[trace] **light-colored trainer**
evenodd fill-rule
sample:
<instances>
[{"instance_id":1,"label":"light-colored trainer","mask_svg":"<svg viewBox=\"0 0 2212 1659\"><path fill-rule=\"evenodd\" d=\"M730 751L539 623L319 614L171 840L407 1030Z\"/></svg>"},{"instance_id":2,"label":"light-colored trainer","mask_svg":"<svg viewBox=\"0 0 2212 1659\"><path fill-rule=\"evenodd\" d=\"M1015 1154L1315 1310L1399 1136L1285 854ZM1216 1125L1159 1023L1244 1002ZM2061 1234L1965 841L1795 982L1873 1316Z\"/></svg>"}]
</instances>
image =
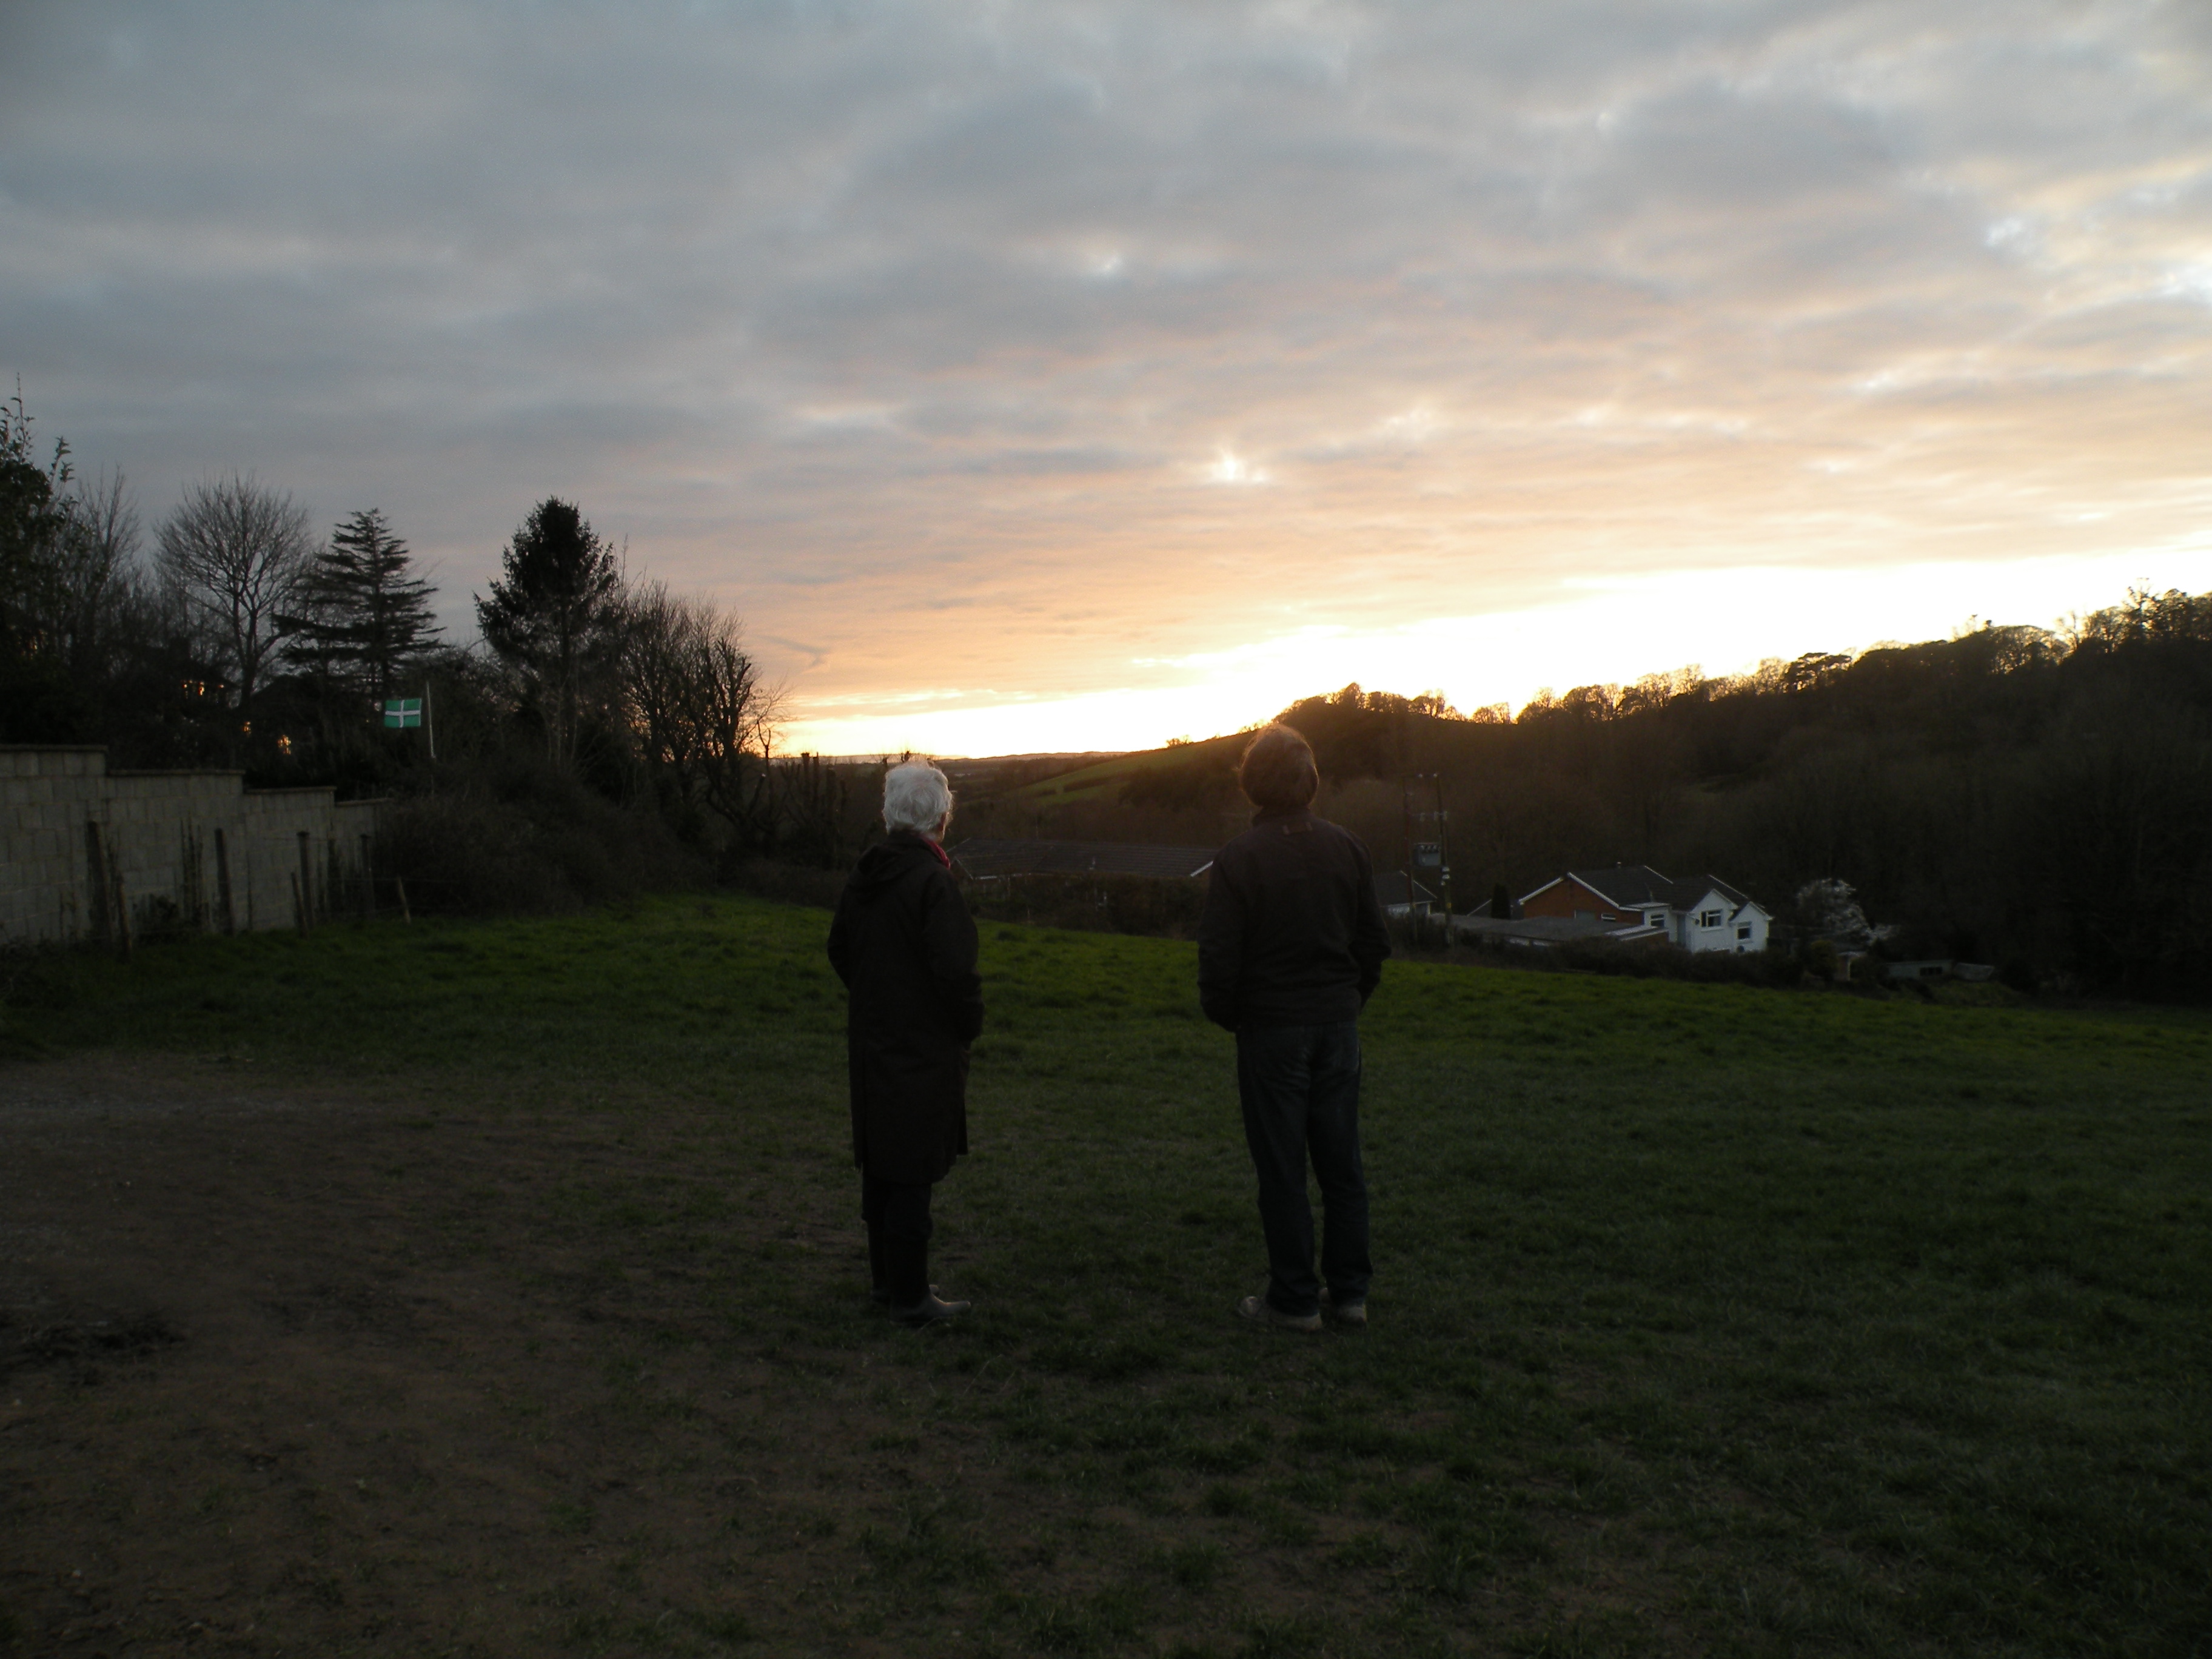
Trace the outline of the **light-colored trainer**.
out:
<instances>
[{"instance_id":1,"label":"light-colored trainer","mask_svg":"<svg viewBox=\"0 0 2212 1659\"><path fill-rule=\"evenodd\" d=\"M1317 1312L1303 1316L1291 1315L1279 1310L1260 1296L1246 1296L1237 1305L1237 1310L1243 1318L1278 1329L1306 1334L1317 1333L1323 1328L1321 1315Z\"/></svg>"},{"instance_id":2,"label":"light-colored trainer","mask_svg":"<svg viewBox=\"0 0 2212 1659\"><path fill-rule=\"evenodd\" d=\"M1319 1293L1322 1310L1341 1325L1364 1328L1368 1323L1367 1304L1364 1296L1339 1304L1326 1287Z\"/></svg>"}]
</instances>

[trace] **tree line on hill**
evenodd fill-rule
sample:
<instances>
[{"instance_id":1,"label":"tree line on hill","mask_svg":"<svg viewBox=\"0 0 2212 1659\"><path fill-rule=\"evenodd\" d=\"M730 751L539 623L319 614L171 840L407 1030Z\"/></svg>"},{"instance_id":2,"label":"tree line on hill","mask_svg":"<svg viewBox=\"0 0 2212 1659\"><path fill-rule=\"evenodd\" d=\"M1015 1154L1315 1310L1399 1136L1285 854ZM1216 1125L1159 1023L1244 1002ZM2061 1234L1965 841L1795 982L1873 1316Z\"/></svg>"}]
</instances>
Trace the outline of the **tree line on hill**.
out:
<instances>
[{"instance_id":1,"label":"tree line on hill","mask_svg":"<svg viewBox=\"0 0 2212 1659\"><path fill-rule=\"evenodd\" d=\"M464 649L441 639L431 584L383 512L362 508L321 535L306 507L245 473L192 484L149 538L122 474L77 477L65 441L41 450L20 395L0 408L0 742L105 744L113 769L240 769L255 787L330 782L347 796L394 795L384 854L428 903L446 891L478 905L520 902L551 888L590 896L757 857L834 861L847 829L843 781L811 758L775 755L780 698L746 652L736 614L635 573L574 504L550 496L530 510L503 551L500 574L474 601L483 645ZM422 699L424 724L386 726L387 702Z\"/></svg>"},{"instance_id":2,"label":"tree line on hill","mask_svg":"<svg viewBox=\"0 0 2212 1659\"><path fill-rule=\"evenodd\" d=\"M1793 896L1825 879L1846 882L1898 954L1994 962L2019 984L2070 981L2137 993L2212 986L2212 595L2141 592L2057 630L1984 625L1949 640L1769 661L1742 677L1710 678L1693 669L1538 696L1510 719L1498 708L1462 716L1434 696L1410 698L1349 686L1282 711L1315 744L1328 787L1322 809L1364 835L1384 868L1405 867L1409 840L1434 838L1432 822L1408 816L1442 802L1457 908L1483 908L1497 888L1517 896L1569 869L1644 862L1672 875L1717 873L1794 922ZM1188 759L1133 774L1116 801L1058 814L1054 833L1202 842L1237 822L1233 743L1192 744Z\"/></svg>"}]
</instances>

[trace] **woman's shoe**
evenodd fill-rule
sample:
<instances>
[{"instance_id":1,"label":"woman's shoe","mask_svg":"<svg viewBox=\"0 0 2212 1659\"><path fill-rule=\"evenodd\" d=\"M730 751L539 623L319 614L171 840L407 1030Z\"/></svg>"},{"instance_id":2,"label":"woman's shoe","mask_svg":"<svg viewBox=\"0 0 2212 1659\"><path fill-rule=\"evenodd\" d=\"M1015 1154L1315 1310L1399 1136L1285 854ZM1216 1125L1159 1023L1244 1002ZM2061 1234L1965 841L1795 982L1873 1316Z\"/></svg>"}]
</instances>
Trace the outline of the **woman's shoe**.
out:
<instances>
[{"instance_id":1,"label":"woman's shoe","mask_svg":"<svg viewBox=\"0 0 2212 1659\"><path fill-rule=\"evenodd\" d=\"M890 1316L895 1321L912 1328L919 1328L967 1313L973 1304L968 1301L949 1301L939 1298L933 1285L920 1303L908 1307L891 1306Z\"/></svg>"}]
</instances>

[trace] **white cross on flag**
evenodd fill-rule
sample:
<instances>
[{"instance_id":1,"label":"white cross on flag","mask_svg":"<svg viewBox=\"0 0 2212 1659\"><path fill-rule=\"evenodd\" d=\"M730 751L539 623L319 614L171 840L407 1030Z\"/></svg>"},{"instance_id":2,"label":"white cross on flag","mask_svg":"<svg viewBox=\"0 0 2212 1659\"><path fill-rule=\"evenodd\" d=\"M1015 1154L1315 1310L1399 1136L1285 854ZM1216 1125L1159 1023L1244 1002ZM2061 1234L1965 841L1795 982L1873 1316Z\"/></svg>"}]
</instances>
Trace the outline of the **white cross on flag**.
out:
<instances>
[{"instance_id":1,"label":"white cross on flag","mask_svg":"<svg viewBox=\"0 0 2212 1659\"><path fill-rule=\"evenodd\" d=\"M419 698L389 699L383 704L383 725L388 728L418 727L422 724L422 700Z\"/></svg>"}]
</instances>

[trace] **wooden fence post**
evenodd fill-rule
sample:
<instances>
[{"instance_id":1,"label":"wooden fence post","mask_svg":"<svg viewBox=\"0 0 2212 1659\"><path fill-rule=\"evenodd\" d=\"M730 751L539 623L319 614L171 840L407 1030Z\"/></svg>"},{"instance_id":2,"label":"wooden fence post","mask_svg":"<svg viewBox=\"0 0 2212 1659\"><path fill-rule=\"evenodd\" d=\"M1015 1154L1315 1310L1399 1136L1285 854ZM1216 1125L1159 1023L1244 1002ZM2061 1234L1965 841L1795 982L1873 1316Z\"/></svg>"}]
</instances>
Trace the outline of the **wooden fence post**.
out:
<instances>
[{"instance_id":1,"label":"wooden fence post","mask_svg":"<svg viewBox=\"0 0 2212 1659\"><path fill-rule=\"evenodd\" d=\"M110 942L112 935L110 901L111 896L107 862L101 826L96 819L88 819L85 827L87 867L87 892L95 940L102 945Z\"/></svg>"},{"instance_id":2,"label":"wooden fence post","mask_svg":"<svg viewBox=\"0 0 2212 1659\"><path fill-rule=\"evenodd\" d=\"M298 870L294 878L295 910L299 931L303 936L310 933L313 926L313 878L310 834L305 830L297 831Z\"/></svg>"},{"instance_id":3,"label":"wooden fence post","mask_svg":"<svg viewBox=\"0 0 2212 1659\"><path fill-rule=\"evenodd\" d=\"M120 870L115 860L111 858L107 863L116 938L119 955L126 963L131 958L133 944L127 897Z\"/></svg>"},{"instance_id":4,"label":"wooden fence post","mask_svg":"<svg viewBox=\"0 0 2212 1659\"><path fill-rule=\"evenodd\" d=\"M219 925L224 935L234 934L236 928L232 884L225 831L219 826L214 829L215 855L216 869Z\"/></svg>"}]
</instances>

